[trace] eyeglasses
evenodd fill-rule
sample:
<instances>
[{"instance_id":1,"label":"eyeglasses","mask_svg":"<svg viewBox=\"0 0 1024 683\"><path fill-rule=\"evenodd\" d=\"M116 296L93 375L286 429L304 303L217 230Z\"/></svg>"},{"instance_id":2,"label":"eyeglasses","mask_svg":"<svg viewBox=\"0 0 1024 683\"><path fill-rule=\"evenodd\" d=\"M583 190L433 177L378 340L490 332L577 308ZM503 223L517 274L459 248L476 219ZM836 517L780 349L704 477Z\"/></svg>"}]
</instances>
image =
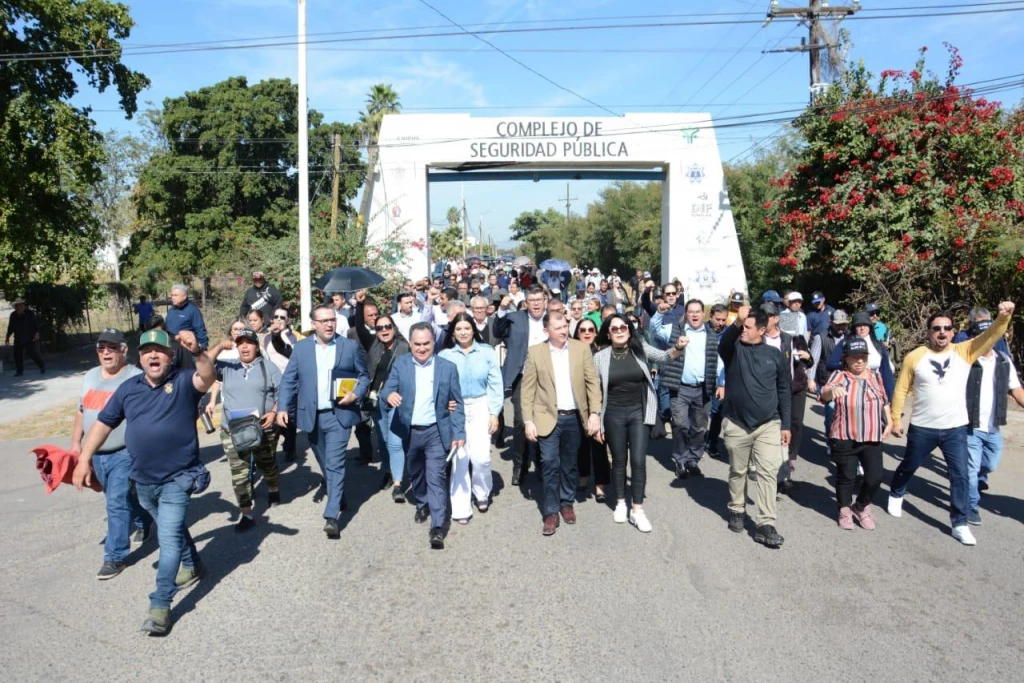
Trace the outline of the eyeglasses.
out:
<instances>
[{"instance_id":1,"label":"eyeglasses","mask_svg":"<svg viewBox=\"0 0 1024 683\"><path fill-rule=\"evenodd\" d=\"M587 328L581 328L580 327L579 332L581 335L586 334L596 334L597 332L596 328L593 328L589 327Z\"/></svg>"},{"instance_id":2,"label":"eyeglasses","mask_svg":"<svg viewBox=\"0 0 1024 683\"><path fill-rule=\"evenodd\" d=\"M273 318L275 320L288 320L287 316L283 315L274 315Z\"/></svg>"},{"instance_id":3,"label":"eyeglasses","mask_svg":"<svg viewBox=\"0 0 1024 683\"><path fill-rule=\"evenodd\" d=\"M336 318L331 318L329 319L313 319L313 322L325 325L336 325L337 321Z\"/></svg>"},{"instance_id":4,"label":"eyeglasses","mask_svg":"<svg viewBox=\"0 0 1024 683\"><path fill-rule=\"evenodd\" d=\"M609 331L612 333L627 332L629 329L629 327L624 325L615 325L609 327Z\"/></svg>"},{"instance_id":5,"label":"eyeglasses","mask_svg":"<svg viewBox=\"0 0 1024 683\"><path fill-rule=\"evenodd\" d=\"M574 306L570 308L573 311L582 311L582 307L580 306Z\"/></svg>"},{"instance_id":6,"label":"eyeglasses","mask_svg":"<svg viewBox=\"0 0 1024 683\"><path fill-rule=\"evenodd\" d=\"M663 295L666 296L676 296L678 292L672 291L663 291Z\"/></svg>"},{"instance_id":7,"label":"eyeglasses","mask_svg":"<svg viewBox=\"0 0 1024 683\"><path fill-rule=\"evenodd\" d=\"M106 351L113 352L119 352L121 349L119 345L101 344L98 343L96 346L97 352L102 352Z\"/></svg>"},{"instance_id":8,"label":"eyeglasses","mask_svg":"<svg viewBox=\"0 0 1024 683\"><path fill-rule=\"evenodd\" d=\"M953 330L953 325L933 325L930 329L934 332L938 332L943 331L948 332Z\"/></svg>"},{"instance_id":9,"label":"eyeglasses","mask_svg":"<svg viewBox=\"0 0 1024 683\"><path fill-rule=\"evenodd\" d=\"M377 331L386 331L394 329L394 324L382 324L380 325L376 325L374 329Z\"/></svg>"}]
</instances>

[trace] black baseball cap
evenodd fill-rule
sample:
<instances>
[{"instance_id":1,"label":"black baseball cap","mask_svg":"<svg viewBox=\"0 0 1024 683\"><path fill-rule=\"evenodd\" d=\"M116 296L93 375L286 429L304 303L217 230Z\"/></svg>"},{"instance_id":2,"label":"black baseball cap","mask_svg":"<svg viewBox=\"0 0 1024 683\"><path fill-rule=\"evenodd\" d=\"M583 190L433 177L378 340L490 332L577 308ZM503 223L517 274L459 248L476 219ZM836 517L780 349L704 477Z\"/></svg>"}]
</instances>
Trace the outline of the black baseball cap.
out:
<instances>
[{"instance_id":1,"label":"black baseball cap","mask_svg":"<svg viewBox=\"0 0 1024 683\"><path fill-rule=\"evenodd\" d=\"M235 335L234 340L236 343L240 341L248 341L257 345L259 345L259 338L256 332L251 329L247 328L240 331Z\"/></svg>"},{"instance_id":2,"label":"black baseball cap","mask_svg":"<svg viewBox=\"0 0 1024 683\"><path fill-rule=\"evenodd\" d=\"M843 356L860 355L868 355L869 353L868 341L864 338L860 337L848 337L844 343Z\"/></svg>"},{"instance_id":3,"label":"black baseball cap","mask_svg":"<svg viewBox=\"0 0 1024 683\"><path fill-rule=\"evenodd\" d=\"M97 339L97 343L103 343L101 342L120 344L125 344L126 342L125 338L122 332L114 328L107 328L102 331Z\"/></svg>"},{"instance_id":4,"label":"black baseball cap","mask_svg":"<svg viewBox=\"0 0 1024 683\"><path fill-rule=\"evenodd\" d=\"M859 311L854 314L851 323L851 327L856 327L861 325L868 326L872 326L873 324L868 313L863 311Z\"/></svg>"},{"instance_id":5,"label":"black baseball cap","mask_svg":"<svg viewBox=\"0 0 1024 683\"><path fill-rule=\"evenodd\" d=\"M744 302L744 296L742 292L736 292L731 295L730 302L732 304L738 304L742 305Z\"/></svg>"}]
</instances>

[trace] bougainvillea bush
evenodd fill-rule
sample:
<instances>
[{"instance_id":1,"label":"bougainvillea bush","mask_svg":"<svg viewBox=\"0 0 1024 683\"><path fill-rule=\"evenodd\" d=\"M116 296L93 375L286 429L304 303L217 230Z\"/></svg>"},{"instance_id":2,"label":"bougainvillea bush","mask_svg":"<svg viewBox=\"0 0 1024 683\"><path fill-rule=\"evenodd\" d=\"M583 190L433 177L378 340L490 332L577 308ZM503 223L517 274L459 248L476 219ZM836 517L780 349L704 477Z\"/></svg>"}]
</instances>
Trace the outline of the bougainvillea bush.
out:
<instances>
[{"instance_id":1,"label":"bougainvillea bush","mask_svg":"<svg viewBox=\"0 0 1024 683\"><path fill-rule=\"evenodd\" d=\"M956 84L963 62L956 49L947 45L950 65L942 77L926 71L926 47L911 72L884 70L877 79L860 65L851 68L794 123L807 143L793 169L772 181L776 194L765 206L767 228L790 238L779 264L797 273L848 277L859 289L849 297L854 304L876 300L905 348L923 340L923 317L937 308L950 308L959 316L975 304L991 307L1008 296L1020 300L1024 285L1024 115L984 96L999 89L995 84L973 90Z\"/></svg>"}]
</instances>

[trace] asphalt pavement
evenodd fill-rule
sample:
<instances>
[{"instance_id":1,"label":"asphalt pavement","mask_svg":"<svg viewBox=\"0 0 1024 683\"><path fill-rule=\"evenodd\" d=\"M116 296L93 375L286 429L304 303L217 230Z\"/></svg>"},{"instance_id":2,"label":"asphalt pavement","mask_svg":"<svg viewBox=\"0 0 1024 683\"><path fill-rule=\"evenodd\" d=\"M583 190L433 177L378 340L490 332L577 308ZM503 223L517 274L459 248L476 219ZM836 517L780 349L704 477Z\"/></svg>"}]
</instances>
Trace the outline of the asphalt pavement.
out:
<instances>
[{"instance_id":1,"label":"asphalt pavement","mask_svg":"<svg viewBox=\"0 0 1024 683\"><path fill-rule=\"evenodd\" d=\"M232 530L237 517L227 465L215 440L204 436L202 454L213 474L212 488L191 503L191 527L208 571L202 582L175 598L173 632L163 640L140 633L154 581L157 546L152 541L131 554L131 566L113 581L97 582L106 523L102 495L64 486L46 497L28 450L39 442L0 443L6 474L0 481L0 543L4 581L0 582L0 665L5 680L403 680L543 680L584 681L683 680L825 681L829 680L966 681L1019 681L1024 660L1021 647L1024 519L1024 414L1017 410L1007 434L1007 452L984 500L977 547L964 547L951 538L948 525L948 486L938 457L912 482L900 520L884 514L887 484L879 494L876 531L840 531L834 520L833 478L821 443L821 416L810 408L795 492L779 504L779 529L787 541L778 551L754 544L750 533L732 534L726 527L726 463L704 459L705 478L676 481L667 466L668 441L654 441L648 461L648 512L655 530L646 535L612 521L612 508L587 500L577 505L579 523L543 538L538 504L508 485L512 464L495 456L495 480L499 490L490 512L451 529L444 552L429 550L426 526L413 524L413 508L378 490L379 468L348 461L348 501L340 541L327 541L322 532L322 503L313 502L316 464L311 455L282 473L284 505L267 512L265 487L257 488L258 526L240 536ZM886 446L887 483L903 447L895 443Z\"/></svg>"}]
</instances>

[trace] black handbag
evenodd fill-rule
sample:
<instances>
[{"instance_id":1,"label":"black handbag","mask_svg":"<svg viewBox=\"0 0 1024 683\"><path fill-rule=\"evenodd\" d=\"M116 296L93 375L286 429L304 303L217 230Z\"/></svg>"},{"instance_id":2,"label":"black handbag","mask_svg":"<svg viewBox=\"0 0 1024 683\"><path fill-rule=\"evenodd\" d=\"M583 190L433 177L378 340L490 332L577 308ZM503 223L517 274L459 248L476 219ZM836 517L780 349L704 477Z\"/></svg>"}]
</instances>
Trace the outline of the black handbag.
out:
<instances>
[{"instance_id":1,"label":"black handbag","mask_svg":"<svg viewBox=\"0 0 1024 683\"><path fill-rule=\"evenodd\" d=\"M260 416L250 415L232 420L228 424L228 431L232 442L237 452L242 452L254 450L262 444L265 437L261 422L262 412ZM264 364L265 360L261 360L260 366L263 380L264 412L266 407L267 372Z\"/></svg>"}]
</instances>

